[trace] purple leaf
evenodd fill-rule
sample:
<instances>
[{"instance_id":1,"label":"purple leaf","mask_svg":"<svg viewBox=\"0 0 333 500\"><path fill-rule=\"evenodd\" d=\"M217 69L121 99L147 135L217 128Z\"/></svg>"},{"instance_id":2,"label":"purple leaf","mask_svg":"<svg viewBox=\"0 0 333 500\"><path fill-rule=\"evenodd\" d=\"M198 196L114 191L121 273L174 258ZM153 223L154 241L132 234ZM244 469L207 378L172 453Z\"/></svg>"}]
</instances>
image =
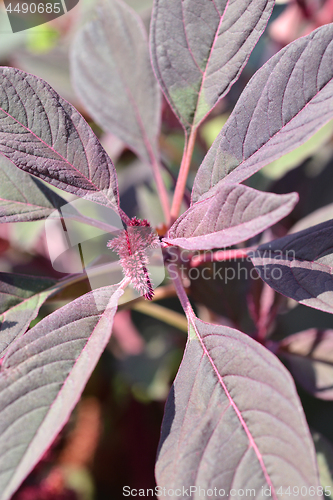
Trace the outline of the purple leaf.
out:
<instances>
[{"instance_id":1,"label":"purple leaf","mask_svg":"<svg viewBox=\"0 0 333 500\"><path fill-rule=\"evenodd\" d=\"M110 337L113 319L119 298L123 292L118 285L101 288L79 298L48 316L12 345L4 359L0 372L0 474L1 500L9 499L52 442L65 423L78 400L85 385Z\"/></svg>"},{"instance_id":2,"label":"purple leaf","mask_svg":"<svg viewBox=\"0 0 333 500\"><path fill-rule=\"evenodd\" d=\"M252 78L243 92L227 122L208 152L195 179L192 196L194 202L211 190L215 191L219 182L241 182L269 163L299 146L333 117L333 23L321 27L307 36L294 41L270 59Z\"/></svg>"},{"instance_id":3,"label":"purple leaf","mask_svg":"<svg viewBox=\"0 0 333 500\"><path fill-rule=\"evenodd\" d=\"M197 127L216 104L230 89L239 76L260 36L264 30L274 5L274 0L251 0L235 1L219 0L215 1L205 0L155 0L151 28L151 51L154 70L157 78L166 97L185 130L189 131L193 127Z\"/></svg>"},{"instance_id":4,"label":"purple leaf","mask_svg":"<svg viewBox=\"0 0 333 500\"><path fill-rule=\"evenodd\" d=\"M303 304L324 311L333 313L333 281L332 277L333 259L333 241L332 237L333 225L333 219L318 225L297 233L289 235L258 247L257 251L249 255L261 278L270 286L278 292Z\"/></svg>"},{"instance_id":5,"label":"purple leaf","mask_svg":"<svg viewBox=\"0 0 333 500\"><path fill-rule=\"evenodd\" d=\"M205 323L195 318L190 328L190 336L181 366L167 401L163 423L156 472L158 486L169 489L197 487L190 497L198 500L203 497L222 498L250 496L249 489L256 490L252 498L264 498L262 490L271 488L271 495L265 495L276 500L284 497L280 489L297 486L308 492L311 485L314 489L319 485L313 444L293 381L289 373L273 354L245 334L227 327ZM215 494L199 494L199 488L218 490ZM313 499L323 498L314 491Z\"/></svg>"},{"instance_id":6,"label":"purple leaf","mask_svg":"<svg viewBox=\"0 0 333 500\"><path fill-rule=\"evenodd\" d=\"M0 69L0 152L21 169L40 178L61 189L81 197L88 196L93 201L106 205L118 206L117 180L114 166L89 126L72 105L62 99L45 81L16 69L4 67Z\"/></svg>"},{"instance_id":7,"label":"purple leaf","mask_svg":"<svg viewBox=\"0 0 333 500\"><path fill-rule=\"evenodd\" d=\"M104 130L109 131L120 138L145 161L152 162L157 153L161 110L160 91L152 70L146 31L140 18L127 4L118 0L101 2L97 9L97 18L85 26L78 34L74 42L71 58L72 78L78 95L93 118Z\"/></svg>"},{"instance_id":8,"label":"purple leaf","mask_svg":"<svg viewBox=\"0 0 333 500\"><path fill-rule=\"evenodd\" d=\"M183 214L179 218L170 229L168 238L163 239L168 243L192 250L205 250L233 245L245 240L261 232L290 213L298 200L297 192L286 195L279 195L261 192L243 185L224 184L212 198L207 198L193 205Z\"/></svg>"},{"instance_id":9,"label":"purple leaf","mask_svg":"<svg viewBox=\"0 0 333 500\"><path fill-rule=\"evenodd\" d=\"M0 156L0 222L21 222L41 220L46 218L55 210L67 203L66 201L37 179L22 171L17 168L8 160L4 156Z\"/></svg>"},{"instance_id":10,"label":"purple leaf","mask_svg":"<svg viewBox=\"0 0 333 500\"><path fill-rule=\"evenodd\" d=\"M0 329L0 356L1 358L10 344L19 336L25 333L33 319L35 319L41 306L50 295L55 292L54 286L56 285L57 281L53 279L40 277L19 275L4 273L0 273L0 320L1 324Z\"/></svg>"},{"instance_id":11,"label":"purple leaf","mask_svg":"<svg viewBox=\"0 0 333 500\"><path fill-rule=\"evenodd\" d=\"M288 368L297 382L306 390L315 397L326 400L333 400L333 330L327 330L323 331L315 329L310 329L287 337L279 343L278 350L278 354L286 363Z\"/></svg>"}]
</instances>

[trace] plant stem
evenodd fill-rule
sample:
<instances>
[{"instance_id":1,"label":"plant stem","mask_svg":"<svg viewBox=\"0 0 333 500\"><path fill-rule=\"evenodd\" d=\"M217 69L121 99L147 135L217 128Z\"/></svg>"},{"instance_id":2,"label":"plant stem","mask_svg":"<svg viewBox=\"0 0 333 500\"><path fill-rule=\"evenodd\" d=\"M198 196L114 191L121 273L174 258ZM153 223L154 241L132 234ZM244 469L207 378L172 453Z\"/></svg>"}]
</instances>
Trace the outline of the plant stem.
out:
<instances>
[{"instance_id":1,"label":"plant stem","mask_svg":"<svg viewBox=\"0 0 333 500\"><path fill-rule=\"evenodd\" d=\"M160 300L171 297L174 297L176 294L173 284L168 285L159 287L155 290L154 291L154 295L152 299L153 300L148 303L152 303L155 301ZM142 302L146 302L146 300L143 295L139 297L124 303L120 304L118 309L120 310L124 310L131 309L137 304L141 303Z\"/></svg>"},{"instance_id":2,"label":"plant stem","mask_svg":"<svg viewBox=\"0 0 333 500\"><path fill-rule=\"evenodd\" d=\"M127 277L124 277L122 281L121 281L119 285L121 285L118 287L124 290L131 282L131 278Z\"/></svg>"},{"instance_id":3,"label":"plant stem","mask_svg":"<svg viewBox=\"0 0 333 500\"><path fill-rule=\"evenodd\" d=\"M214 261L219 262L247 257L249 252L255 250L257 247L246 247L248 248L226 250L222 250L211 253L212 252L196 255L191 259L190 263L190 267L196 267L205 262L212 262Z\"/></svg>"},{"instance_id":4,"label":"plant stem","mask_svg":"<svg viewBox=\"0 0 333 500\"><path fill-rule=\"evenodd\" d=\"M177 269L175 277L175 272L174 268L169 269L170 264L167 264L167 268L171 277L173 275L172 279L179 299L186 315L188 321L194 321L195 315L183 285L180 274Z\"/></svg>"},{"instance_id":5,"label":"plant stem","mask_svg":"<svg viewBox=\"0 0 333 500\"><path fill-rule=\"evenodd\" d=\"M184 147L184 152L177 181L173 201L171 211L171 225L178 218L180 211L186 187L186 184L191 163L196 137L197 128L192 128L189 138Z\"/></svg>"},{"instance_id":6,"label":"plant stem","mask_svg":"<svg viewBox=\"0 0 333 500\"><path fill-rule=\"evenodd\" d=\"M260 299L260 307L259 318L257 322L257 333L256 340L264 345L268 329L270 325L275 295L275 291L264 282L263 287Z\"/></svg>"},{"instance_id":7,"label":"plant stem","mask_svg":"<svg viewBox=\"0 0 333 500\"><path fill-rule=\"evenodd\" d=\"M175 175L166 163L166 162L161 161L161 163L165 171L167 172L171 179L173 184L174 189L175 187L177 182L177 178ZM187 188L185 188L184 195L184 202L186 203L188 207L190 207L191 201L191 193L189 189Z\"/></svg>"},{"instance_id":8,"label":"plant stem","mask_svg":"<svg viewBox=\"0 0 333 500\"><path fill-rule=\"evenodd\" d=\"M186 317L182 314L160 305L145 301L141 301L133 304L132 309L162 321L175 327L182 331L187 332L188 329Z\"/></svg>"}]
</instances>

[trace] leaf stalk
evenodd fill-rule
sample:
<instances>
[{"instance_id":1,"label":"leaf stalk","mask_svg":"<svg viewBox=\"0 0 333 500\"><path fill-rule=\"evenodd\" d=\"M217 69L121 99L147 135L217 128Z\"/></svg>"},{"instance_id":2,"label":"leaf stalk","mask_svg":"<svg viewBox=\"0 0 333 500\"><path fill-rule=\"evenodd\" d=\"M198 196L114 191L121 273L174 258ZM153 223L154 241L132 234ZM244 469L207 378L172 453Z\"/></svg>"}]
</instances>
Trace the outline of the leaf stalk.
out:
<instances>
[{"instance_id":1,"label":"leaf stalk","mask_svg":"<svg viewBox=\"0 0 333 500\"><path fill-rule=\"evenodd\" d=\"M170 206L168 193L164 182L162 177L161 168L159 163L153 155L151 157L151 162L154 176L157 190L160 200L164 215L166 223L169 227L171 218L170 211Z\"/></svg>"},{"instance_id":2,"label":"leaf stalk","mask_svg":"<svg viewBox=\"0 0 333 500\"><path fill-rule=\"evenodd\" d=\"M178 217L180 212L181 206L183 200L186 187L186 184L191 163L197 132L197 128L192 128L189 138L185 145L184 150L183 156L177 181L172 205L171 210L171 218L170 225L173 224Z\"/></svg>"},{"instance_id":3,"label":"leaf stalk","mask_svg":"<svg viewBox=\"0 0 333 500\"><path fill-rule=\"evenodd\" d=\"M203 263L208 262L221 262L230 260L234 259L234 260L242 258L247 257L250 251L254 251L257 247L249 247L245 248L226 250L221 250L211 253L211 252L193 256L190 262L190 267L197 267Z\"/></svg>"},{"instance_id":4,"label":"leaf stalk","mask_svg":"<svg viewBox=\"0 0 333 500\"><path fill-rule=\"evenodd\" d=\"M188 321L193 321L195 317L195 314L193 310L183 285L179 271L175 271L174 266L171 269L171 263L167 264L167 268L174 285L176 291L181 304L187 317Z\"/></svg>"}]
</instances>

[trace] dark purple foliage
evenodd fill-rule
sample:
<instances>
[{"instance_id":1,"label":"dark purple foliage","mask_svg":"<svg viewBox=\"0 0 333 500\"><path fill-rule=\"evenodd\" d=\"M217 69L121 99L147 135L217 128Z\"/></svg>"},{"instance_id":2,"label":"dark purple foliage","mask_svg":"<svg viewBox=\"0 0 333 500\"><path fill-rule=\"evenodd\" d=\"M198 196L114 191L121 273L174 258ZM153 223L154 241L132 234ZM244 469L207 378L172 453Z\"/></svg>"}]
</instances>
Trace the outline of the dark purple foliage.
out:
<instances>
[{"instance_id":1,"label":"dark purple foliage","mask_svg":"<svg viewBox=\"0 0 333 500\"><path fill-rule=\"evenodd\" d=\"M79 30L71 51L72 78L79 97L96 123L122 140L144 162L151 165L166 219L157 236L148 221L127 216L119 206L118 179L113 163L86 120L44 80L12 67L0 68L0 212L1 222L26 222L46 219L54 212L63 224L66 200L53 191L54 187L119 214L118 232L110 237L111 221L92 216L89 223L108 234L103 246L118 253L125 277L118 285L99 286L86 295L81 288L74 299L31 326L44 302L78 282L78 273L73 273L61 280L0 272L1 321L0 338L0 500L8 500L47 450L68 419L109 340L119 300L129 284L148 299L154 299L153 281L147 268L155 258L145 251L163 250L167 269L188 320L188 339L183 359L167 400L156 466L156 482L161 488L189 490L191 498L200 500L199 488L215 490L213 498L234 496L230 491L255 491L255 498L284 498L289 487L298 487L304 497L322 499L313 443L292 377L314 397L333 400L333 330L310 329L275 342L267 340L279 306L288 302L272 291L319 310L333 313L332 257L333 253L332 220L313 226L288 234L281 225L284 236L271 241L272 233L266 230L291 213L298 200L298 193L278 194L260 191L241 183L261 168L299 146L333 117L333 24L325 25L288 45L266 62L249 81L226 123L203 160L194 179L191 206L178 217L185 190L198 127L238 79L268 21L274 6L274 0L155 0L150 31L151 67L148 40L139 15L119 0L100 3L95 19ZM191 286L191 271L206 262L247 258L247 271L253 263L262 280L245 289L242 301L223 304L223 311L248 301L253 337L228 326L223 312L215 319L218 325L200 320L193 311L183 285ZM161 114L159 85L185 131L185 146L171 210L161 167L159 140ZM83 224L90 218L74 210L68 215ZM75 246L68 233L64 228L65 244ZM182 323L175 312L167 321ZM197 251L225 249L205 255ZM97 272L93 258L89 272ZM143 304L143 296L131 305ZM124 301L136 298L131 292ZM102 266L98 271L109 276ZM244 246L251 239L251 249Z\"/></svg>"},{"instance_id":2,"label":"dark purple foliage","mask_svg":"<svg viewBox=\"0 0 333 500\"><path fill-rule=\"evenodd\" d=\"M333 240L332 235L333 221L331 220L260 246L251 258L261 278L278 292L306 305L328 312L333 312L333 289L332 270Z\"/></svg>"}]
</instances>

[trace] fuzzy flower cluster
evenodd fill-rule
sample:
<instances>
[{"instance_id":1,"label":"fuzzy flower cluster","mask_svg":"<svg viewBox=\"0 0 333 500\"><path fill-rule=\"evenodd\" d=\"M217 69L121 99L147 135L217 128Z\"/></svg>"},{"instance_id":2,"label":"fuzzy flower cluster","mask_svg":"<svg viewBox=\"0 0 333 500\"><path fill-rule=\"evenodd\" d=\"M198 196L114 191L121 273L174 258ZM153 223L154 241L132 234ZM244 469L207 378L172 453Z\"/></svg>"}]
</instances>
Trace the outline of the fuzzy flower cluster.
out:
<instances>
[{"instance_id":1,"label":"fuzzy flower cluster","mask_svg":"<svg viewBox=\"0 0 333 500\"><path fill-rule=\"evenodd\" d=\"M121 231L119 235L107 243L107 247L114 251L118 254L125 276L130 278L135 289L142 295L144 294L146 299L152 300L154 293L149 272L147 268L148 262L147 249L159 248L159 239L147 220L141 220L133 217L126 229Z\"/></svg>"}]
</instances>

